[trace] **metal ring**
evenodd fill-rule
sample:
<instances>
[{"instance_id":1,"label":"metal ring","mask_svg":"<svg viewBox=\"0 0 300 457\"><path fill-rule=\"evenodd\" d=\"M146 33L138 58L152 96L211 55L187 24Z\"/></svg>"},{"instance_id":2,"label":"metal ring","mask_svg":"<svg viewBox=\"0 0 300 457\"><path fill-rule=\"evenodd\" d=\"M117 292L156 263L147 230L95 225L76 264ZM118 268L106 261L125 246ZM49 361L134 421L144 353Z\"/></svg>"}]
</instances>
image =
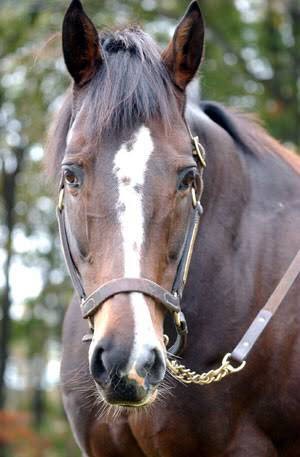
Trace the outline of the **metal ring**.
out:
<instances>
[{"instance_id":1,"label":"metal ring","mask_svg":"<svg viewBox=\"0 0 300 457\"><path fill-rule=\"evenodd\" d=\"M62 187L59 193L58 205L58 209L61 211L63 210L64 206L63 202L64 198L64 187Z\"/></svg>"},{"instance_id":2,"label":"metal ring","mask_svg":"<svg viewBox=\"0 0 300 457\"><path fill-rule=\"evenodd\" d=\"M194 187L192 187L191 191L192 201L193 207L196 208L198 201L196 195L196 191Z\"/></svg>"},{"instance_id":3,"label":"metal ring","mask_svg":"<svg viewBox=\"0 0 300 457\"><path fill-rule=\"evenodd\" d=\"M179 327L181 326L181 317L180 312L174 312L174 318L176 326Z\"/></svg>"},{"instance_id":4,"label":"metal ring","mask_svg":"<svg viewBox=\"0 0 300 457\"><path fill-rule=\"evenodd\" d=\"M163 340L166 347L167 347L169 343L169 339L168 335L164 334L163 336Z\"/></svg>"},{"instance_id":5,"label":"metal ring","mask_svg":"<svg viewBox=\"0 0 300 457\"><path fill-rule=\"evenodd\" d=\"M222 361L222 365L230 364L230 371L233 373L239 372L240 371L245 367L246 363L246 361L241 362L241 364L239 366L235 367L232 366L229 359L231 357L231 353L227 353L224 357Z\"/></svg>"}]
</instances>

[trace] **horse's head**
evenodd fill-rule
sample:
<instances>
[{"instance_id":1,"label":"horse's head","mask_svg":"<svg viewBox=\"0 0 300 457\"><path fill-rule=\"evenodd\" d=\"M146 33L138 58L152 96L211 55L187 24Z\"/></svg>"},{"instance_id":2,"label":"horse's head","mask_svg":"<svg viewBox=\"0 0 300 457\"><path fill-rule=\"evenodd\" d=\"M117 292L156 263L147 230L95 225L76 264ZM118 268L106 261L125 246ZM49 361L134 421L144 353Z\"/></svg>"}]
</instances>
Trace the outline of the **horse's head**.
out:
<instances>
[{"instance_id":1,"label":"horse's head","mask_svg":"<svg viewBox=\"0 0 300 457\"><path fill-rule=\"evenodd\" d=\"M71 104L70 126L66 137L62 165L64 193L64 216L69 248L85 291L90 294L101 285L117 278L146 278L171 291L183 247L191 204L190 188L197 178L197 167L192 155L191 140L184 119L185 88L197 71L202 56L204 27L198 4L193 2L177 28L174 37L165 51L161 53L149 37L136 27L119 32L107 32L99 35L78 0L73 0L65 16L63 28L63 48L66 65L74 81ZM90 371L103 396L109 403L133 406L140 406L154 399L157 385L164 379L166 367L163 334L164 308L158 301L141 292L123 293L117 292L109 296L97 309L91 318L94 331L89 351Z\"/></svg>"}]
</instances>

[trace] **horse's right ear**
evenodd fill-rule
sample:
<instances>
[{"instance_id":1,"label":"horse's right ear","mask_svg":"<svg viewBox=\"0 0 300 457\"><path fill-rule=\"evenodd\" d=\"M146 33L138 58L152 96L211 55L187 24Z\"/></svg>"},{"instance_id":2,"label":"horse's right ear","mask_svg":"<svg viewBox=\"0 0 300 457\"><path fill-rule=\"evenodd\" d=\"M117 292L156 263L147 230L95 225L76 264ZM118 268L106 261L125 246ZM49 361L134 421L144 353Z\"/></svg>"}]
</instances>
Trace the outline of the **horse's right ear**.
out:
<instances>
[{"instance_id":1,"label":"horse's right ear","mask_svg":"<svg viewBox=\"0 0 300 457\"><path fill-rule=\"evenodd\" d=\"M77 85L81 86L88 82L93 77L102 61L98 33L94 25L85 13L80 0L73 0L70 5L64 17L62 37L63 41L63 53L65 62L68 70Z\"/></svg>"}]
</instances>

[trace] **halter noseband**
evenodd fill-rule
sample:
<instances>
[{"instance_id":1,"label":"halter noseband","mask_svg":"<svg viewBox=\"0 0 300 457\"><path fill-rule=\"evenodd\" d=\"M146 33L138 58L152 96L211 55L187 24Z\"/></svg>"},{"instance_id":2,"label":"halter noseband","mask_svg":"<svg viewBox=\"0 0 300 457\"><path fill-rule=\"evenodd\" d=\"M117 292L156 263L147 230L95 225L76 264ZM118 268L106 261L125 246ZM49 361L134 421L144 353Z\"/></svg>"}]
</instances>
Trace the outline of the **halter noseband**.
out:
<instances>
[{"instance_id":1,"label":"halter noseband","mask_svg":"<svg viewBox=\"0 0 300 457\"><path fill-rule=\"evenodd\" d=\"M177 269L171 292L161 286L150 280L145 278L120 278L114 279L102 285L88 296L86 294L82 284L80 275L72 256L68 240L63 210L64 208L64 183L62 178L59 190L59 199L56 211L62 249L65 261L73 286L81 300L81 305L82 315L84 319L88 319L91 330L93 333L93 325L92 318L104 302L109 298L115 295L122 293L140 292L153 298L166 308L166 309L173 317L177 335L175 342L168 350L172 354L180 354L186 345L188 331L185 317L181 309L181 301L183 292L187 279L192 255L199 226L200 218L203 212L201 201L203 190L203 171L206 166L204 149L197 136L193 136L189 127L187 126L191 139L193 147L193 154L197 163L200 179L200 185L198 190L194 185L191 188L191 193L192 209L186 233L182 254ZM83 342L90 342L92 339L92 333L83 337Z\"/></svg>"}]
</instances>

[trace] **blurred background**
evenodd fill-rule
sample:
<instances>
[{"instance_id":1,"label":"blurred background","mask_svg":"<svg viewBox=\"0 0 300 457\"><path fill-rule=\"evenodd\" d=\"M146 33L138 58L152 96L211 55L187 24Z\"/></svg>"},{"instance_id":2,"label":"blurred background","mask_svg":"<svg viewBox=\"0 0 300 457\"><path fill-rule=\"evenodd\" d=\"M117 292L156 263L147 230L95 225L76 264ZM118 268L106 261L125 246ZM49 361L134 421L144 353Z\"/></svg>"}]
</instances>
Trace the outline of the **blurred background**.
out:
<instances>
[{"instance_id":1,"label":"blurred background","mask_svg":"<svg viewBox=\"0 0 300 457\"><path fill-rule=\"evenodd\" d=\"M1 0L0 21L0 249L0 457L75 457L80 455L74 443L62 409L59 394L59 375L61 328L64 311L72 293L60 252L55 217L56 189L52 189L43 169L44 146L51 118L60 105L63 94L69 83L61 54L60 30L64 12L68 4L68 0ZM206 58L200 72L202 98L215 100L253 112L257 112L267 128L274 136L294 150L300 147L300 0L199 0L207 23L206 46ZM123 26L129 23L139 23L164 46L188 4L188 0L85 0L83 5L98 27Z\"/></svg>"}]
</instances>

